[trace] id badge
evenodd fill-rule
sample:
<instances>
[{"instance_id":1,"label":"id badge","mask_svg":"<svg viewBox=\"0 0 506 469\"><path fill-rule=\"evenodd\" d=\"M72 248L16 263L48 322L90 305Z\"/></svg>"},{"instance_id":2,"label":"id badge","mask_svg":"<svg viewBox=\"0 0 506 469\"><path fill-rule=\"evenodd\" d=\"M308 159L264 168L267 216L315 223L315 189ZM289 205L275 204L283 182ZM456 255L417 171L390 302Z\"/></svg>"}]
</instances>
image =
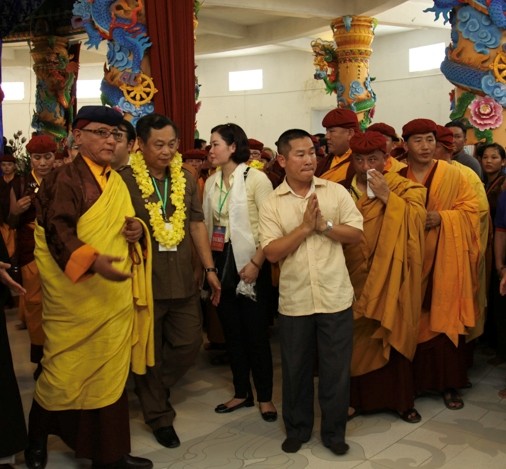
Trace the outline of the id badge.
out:
<instances>
[{"instance_id":1,"label":"id badge","mask_svg":"<svg viewBox=\"0 0 506 469\"><path fill-rule=\"evenodd\" d=\"M214 225L213 229L211 241L211 251L223 252L225 243L225 239L226 227L224 226Z\"/></svg>"},{"instance_id":2,"label":"id badge","mask_svg":"<svg viewBox=\"0 0 506 469\"><path fill-rule=\"evenodd\" d=\"M171 247L170 248L163 245L159 243L159 252L165 252L169 251L172 252L176 252L177 250L177 246ZM172 224L167 222L165 224L165 230L170 231L173 229Z\"/></svg>"}]
</instances>

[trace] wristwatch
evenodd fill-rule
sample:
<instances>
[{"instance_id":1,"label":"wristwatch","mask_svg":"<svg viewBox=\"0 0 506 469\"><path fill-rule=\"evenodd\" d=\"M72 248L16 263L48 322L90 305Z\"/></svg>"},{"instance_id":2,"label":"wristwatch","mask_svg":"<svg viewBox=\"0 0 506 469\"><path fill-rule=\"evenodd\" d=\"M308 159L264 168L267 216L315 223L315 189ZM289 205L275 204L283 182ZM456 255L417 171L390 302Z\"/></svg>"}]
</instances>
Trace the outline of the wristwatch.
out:
<instances>
[{"instance_id":1,"label":"wristwatch","mask_svg":"<svg viewBox=\"0 0 506 469\"><path fill-rule=\"evenodd\" d=\"M213 272L217 274L218 273L218 269L215 267L209 267L204 269L205 273Z\"/></svg>"},{"instance_id":2,"label":"wristwatch","mask_svg":"<svg viewBox=\"0 0 506 469\"><path fill-rule=\"evenodd\" d=\"M333 228L333 222L331 220L327 220L326 223L326 227L320 232L323 234L324 234L332 230Z\"/></svg>"}]
</instances>

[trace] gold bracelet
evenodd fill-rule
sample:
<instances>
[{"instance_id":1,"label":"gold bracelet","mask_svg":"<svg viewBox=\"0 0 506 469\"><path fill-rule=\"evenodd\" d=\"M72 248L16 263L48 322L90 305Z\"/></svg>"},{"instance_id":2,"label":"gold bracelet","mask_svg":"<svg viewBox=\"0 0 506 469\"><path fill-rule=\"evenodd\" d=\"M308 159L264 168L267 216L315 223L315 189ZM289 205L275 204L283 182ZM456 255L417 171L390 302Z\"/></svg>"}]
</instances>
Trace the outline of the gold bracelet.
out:
<instances>
[{"instance_id":1,"label":"gold bracelet","mask_svg":"<svg viewBox=\"0 0 506 469\"><path fill-rule=\"evenodd\" d=\"M252 259L254 258L250 259L250 262L259 270L262 268Z\"/></svg>"}]
</instances>

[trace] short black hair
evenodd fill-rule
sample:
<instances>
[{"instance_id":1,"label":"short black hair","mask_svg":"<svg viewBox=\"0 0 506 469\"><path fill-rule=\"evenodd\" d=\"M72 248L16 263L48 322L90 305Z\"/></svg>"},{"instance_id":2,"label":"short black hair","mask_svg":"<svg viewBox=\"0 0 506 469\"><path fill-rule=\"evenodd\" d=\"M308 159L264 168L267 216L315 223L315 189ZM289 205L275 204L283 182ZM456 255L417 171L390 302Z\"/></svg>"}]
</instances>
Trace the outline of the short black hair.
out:
<instances>
[{"instance_id":1,"label":"short black hair","mask_svg":"<svg viewBox=\"0 0 506 469\"><path fill-rule=\"evenodd\" d=\"M177 127L173 121L167 117L163 115L155 113L151 113L153 114L148 114L140 118L137 122L136 127L136 131L137 135L142 141L146 143L150 136L152 129L159 130L165 128L163 127L171 126L174 130L176 137L179 137L179 131Z\"/></svg>"},{"instance_id":2,"label":"short black hair","mask_svg":"<svg viewBox=\"0 0 506 469\"><path fill-rule=\"evenodd\" d=\"M304 130L300 129L289 129L282 133L278 139L276 143L278 153L286 157L291 149L291 144L289 143L293 140L307 137L312 140L310 133Z\"/></svg>"},{"instance_id":3,"label":"short black hair","mask_svg":"<svg viewBox=\"0 0 506 469\"><path fill-rule=\"evenodd\" d=\"M131 122L125 119L123 119L121 123L118 125L118 129L127 133L127 142L134 141L136 138L136 133L135 129L131 123Z\"/></svg>"},{"instance_id":4,"label":"short black hair","mask_svg":"<svg viewBox=\"0 0 506 469\"><path fill-rule=\"evenodd\" d=\"M463 132L465 136L468 129L468 128L465 123L461 122L463 121L454 120L447 123L445 125L446 128L453 127L457 127L461 129Z\"/></svg>"},{"instance_id":5,"label":"short black hair","mask_svg":"<svg viewBox=\"0 0 506 469\"><path fill-rule=\"evenodd\" d=\"M221 124L214 127L211 131L211 133L218 133L225 142L229 145L236 144L236 151L231 155L231 159L238 164L248 161L250 157L250 153L248 139L246 134L242 128L236 124L232 123L225 124Z\"/></svg>"},{"instance_id":6,"label":"short black hair","mask_svg":"<svg viewBox=\"0 0 506 469\"><path fill-rule=\"evenodd\" d=\"M207 143L206 140L198 138L195 138L194 141L194 149L201 149L203 144L205 144Z\"/></svg>"},{"instance_id":7,"label":"short black hair","mask_svg":"<svg viewBox=\"0 0 506 469\"><path fill-rule=\"evenodd\" d=\"M497 143L486 143L482 144L479 144L476 149L476 153L477 157L482 158L486 149L491 148L495 148L498 152L501 157L502 160L506 159L506 152L503 146Z\"/></svg>"}]
</instances>

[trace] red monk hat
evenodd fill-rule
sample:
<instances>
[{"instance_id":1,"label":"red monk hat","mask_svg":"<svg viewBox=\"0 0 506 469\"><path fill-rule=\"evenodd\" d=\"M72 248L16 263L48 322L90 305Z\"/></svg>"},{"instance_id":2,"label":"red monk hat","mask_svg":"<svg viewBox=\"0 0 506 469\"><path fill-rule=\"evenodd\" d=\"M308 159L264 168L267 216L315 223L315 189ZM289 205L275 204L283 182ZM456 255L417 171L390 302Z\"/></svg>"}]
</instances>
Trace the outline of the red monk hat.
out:
<instances>
[{"instance_id":1,"label":"red monk hat","mask_svg":"<svg viewBox=\"0 0 506 469\"><path fill-rule=\"evenodd\" d=\"M436 139L438 143L439 143L448 150L453 151L454 147L454 140L453 133L451 129L443 126L437 125Z\"/></svg>"},{"instance_id":2,"label":"red monk hat","mask_svg":"<svg viewBox=\"0 0 506 469\"><path fill-rule=\"evenodd\" d=\"M182 154L182 158L184 162L184 160L192 159L196 159L205 160L207 157L207 152L203 150L197 149L190 149Z\"/></svg>"},{"instance_id":3,"label":"red monk hat","mask_svg":"<svg viewBox=\"0 0 506 469\"><path fill-rule=\"evenodd\" d=\"M369 131L374 131L379 132L384 135L389 137L394 141L400 141L400 140L396 133L395 129L391 126L385 123L379 122L381 123L376 123L371 125L366 129Z\"/></svg>"},{"instance_id":4,"label":"red monk hat","mask_svg":"<svg viewBox=\"0 0 506 469\"><path fill-rule=\"evenodd\" d=\"M32 137L26 146L27 152L31 154L35 153L40 154L51 152L55 152L57 149L56 143L53 138L48 135L36 135Z\"/></svg>"},{"instance_id":5,"label":"red monk hat","mask_svg":"<svg viewBox=\"0 0 506 469\"><path fill-rule=\"evenodd\" d=\"M250 150L255 150L262 151L264 146L265 145L261 142L255 139L250 138L248 141Z\"/></svg>"},{"instance_id":6,"label":"red monk hat","mask_svg":"<svg viewBox=\"0 0 506 469\"><path fill-rule=\"evenodd\" d=\"M271 156L268 152L262 151L261 150L260 158L261 160L265 160L266 162L270 162L271 160Z\"/></svg>"},{"instance_id":7,"label":"red monk hat","mask_svg":"<svg viewBox=\"0 0 506 469\"><path fill-rule=\"evenodd\" d=\"M58 160L62 160L67 157L67 153L65 149L63 151L59 151L55 152L55 159Z\"/></svg>"},{"instance_id":8,"label":"red monk hat","mask_svg":"<svg viewBox=\"0 0 506 469\"><path fill-rule=\"evenodd\" d=\"M366 155L370 154L377 150L379 150L386 154L386 150L387 142L385 137L381 132L367 130L366 132L356 132L350 140L350 147L353 153L357 154Z\"/></svg>"},{"instance_id":9,"label":"red monk hat","mask_svg":"<svg viewBox=\"0 0 506 469\"><path fill-rule=\"evenodd\" d=\"M3 152L3 153L0 157L0 162L11 162L16 163L16 160L14 156L13 155L12 147L8 146L5 146Z\"/></svg>"},{"instance_id":10,"label":"red monk hat","mask_svg":"<svg viewBox=\"0 0 506 469\"><path fill-rule=\"evenodd\" d=\"M348 109L336 108L327 113L322 122L322 126L326 128L339 127L349 129L353 129L358 132L359 128L358 120L355 112Z\"/></svg>"},{"instance_id":11,"label":"red monk hat","mask_svg":"<svg viewBox=\"0 0 506 469\"><path fill-rule=\"evenodd\" d=\"M407 158L407 153L403 146L398 146L394 148L393 148L390 153L390 156L398 160L402 160Z\"/></svg>"},{"instance_id":12,"label":"red monk hat","mask_svg":"<svg viewBox=\"0 0 506 469\"><path fill-rule=\"evenodd\" d=\"M410 121L403 126L402 131L402 136L405 141L411 136L415 134L424 134L432 132L435 136L437 131L437 125L433 120L423 118L419 118Z\"/></svg>"}]
</instances>

